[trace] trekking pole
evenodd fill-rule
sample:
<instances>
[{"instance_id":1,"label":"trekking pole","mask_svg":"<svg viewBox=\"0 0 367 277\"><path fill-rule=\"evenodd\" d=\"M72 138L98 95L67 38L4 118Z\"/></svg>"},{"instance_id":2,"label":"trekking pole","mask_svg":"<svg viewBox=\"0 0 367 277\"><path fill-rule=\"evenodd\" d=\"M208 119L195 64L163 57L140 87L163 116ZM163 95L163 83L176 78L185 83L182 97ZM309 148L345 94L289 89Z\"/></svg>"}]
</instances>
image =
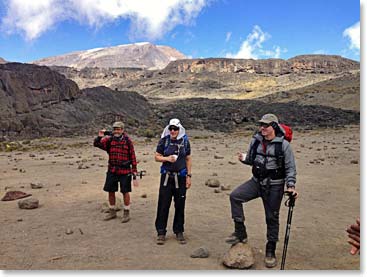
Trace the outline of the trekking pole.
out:
<instances>
[{"instance_id":1,"label":"trekking pole","mask_svg":"<svg viewBox=\"0 0 367 277\"><path fill-rule=\"evenodd\" d=\"M295 205L295 196L293 196L292 192L285 191L287 192L284 193L290 197L286 200L285 205L285 206L289 207L288 214L286 229L286 233L285 234L283 250L281 266L281 270L284 270L285 263L287 250L289 240L291 225L292 217L293 213L293 209Z\"/></svg>"}]
</instances>

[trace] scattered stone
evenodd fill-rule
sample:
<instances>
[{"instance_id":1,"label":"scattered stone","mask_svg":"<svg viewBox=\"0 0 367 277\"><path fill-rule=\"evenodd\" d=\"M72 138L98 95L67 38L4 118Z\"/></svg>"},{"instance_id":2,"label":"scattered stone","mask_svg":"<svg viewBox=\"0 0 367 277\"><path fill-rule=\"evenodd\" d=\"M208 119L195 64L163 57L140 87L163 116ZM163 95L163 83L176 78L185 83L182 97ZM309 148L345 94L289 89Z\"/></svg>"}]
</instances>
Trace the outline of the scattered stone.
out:
<instances>
[{"instance_id":1,"label":"scattered stone","mask_svg":"<svg viewBox=\"0 0 367 277\"><path fill-rule=\"evenodd\" d=\"M219 180L215 179L208 179L205 183L206 186L215 188L220 187L220 183Z\"/></svg>"},{"instance_id":2,"label":"scattered stone","mask_svg":"<svg viewBox=\"0 0 367 277\"><path fill-rule=\"evenodd\" d=\"M358 160L351 160L350 163L353 164L358 164L359 163Z\"/></svg>"},{"instance_id":3,"label":"scattered stone","mask_svg":"<svg viewBox=\"0 0 367 277\"><path fill-rule=\"evenodd\" d=\"M40 189L44 187L45 186L41 183L34 184L36 183L30 183L31 188L34 189Z\"/></svg>"},{"instance_id":4,"label":"scattered stone","mask_svg":"<svg viewBox=\"0 0 367 277\"><path fill-rule=\"evenodd\" d=\"M217 154L215 154L214 157L214 159L224 159L224 157Z\"/></svg>"},{"instance_id":5,"label":"scattered stone","mask_svg":"<svg viewBox=\"0 0 367 277\"><path fill-rule=\"evenodd\" d=\"M21 191L7 191L1 200L4 201L10 201L19 199L27 197L33 195L31 194L25 193Z\"/></svg>"},{"instance_id":6,"label":"scattered stone","mask_svg":"<svg viewBox=\"0 0 367 277\"><path fill-rule=\"evenodd\" d=\"M29 199L20 200L18 203L18 207L21 209L34 209L39 207L39 200L35 198L27 198Z\"/></svg>"},{"instance_id":7,"label":"scattered stone","mask_svg":"<svg viewBox=\"0 0 367 277\"><path fill-rule=\"evenodd\" d=\"M228 161L228 163L232 165L236 165L237 163L238 162Z\"/></svg>"},{"instance_id":8,"label":"scattered stone","mask_svg":"<svg viewBox=\"0 0 367 277\"><path fill-rule=\"evenodd\" d=\"M45 158L43 157L41 157L40 160L45 160Z\"/></svg>"},{"instance_id":9,"label":"scattered stone","mask_svg":"<svg viewBox=\"0 0 367 277\"><path fill-rule=\"evenodd\" d=\"M216 173L212 173L212 176L218 176L218 174Z\"/></svg>"},{"instance_id":10,"label":"scattered stone","mask_svg":"<svg viewBox=\"0 0 367 277\"><path fill-rule=\"evenodd\" d=\"M147 198L147 194L145 193L141 195L141 198Z\"/></svg>"},{"instance_id":11,"label":"scattered stone","mask_svg":"<svg viewBox=\"0 0 367 277\"><path fill-rule=\"evenodd\" d=\"M27 170L20 168L22 169L19 169L20 174L21 173L25 173L26 171Z\"/></svg>"},{"instance_id":12,"label":"scattered stone","mask_svg":"<svg viewBox=\"0 0 367 277\"><path fill-rule=\"evenodd\" d=\"M13 168L11 169L15 171L19 169L17 167L13 167Z\"/></svg>"},{"instance_id":13,"label":"scattered stone","mask_svg":"<svg viewBox=\"0 0 367 277\"><path fill-rule=\"evenodd\" d=\"M68 227L65 233L68 235L73 234L73 230L72 230L69 228Z\"/></svg>"},{"instance_id":14,"label":"scattered stone","mask_svg":"<svg viewBox=\"0 0 367 277\"><path fill-rule=\"evenodd\" d=\"M214 191L214 193L220 193L221 191L221 189L217 188L215 188Z\"/></svg>"},{"instance_id":15,"label":"scattered stone","mask_svg":"<svg viewBox=\"0 0 367 277\"><path fill-rule=\"evenodd\" d=\"M222 191L226 191L231 190L231 186L229 185L221 185L220 187Z\"/></svg>"},{"instance_id":16,"label":"scattered stone","mask_svg":"<svg viewBox=\"0 0 367 277\"><path fill-rule=\"evenodd\" d=\"M85 181L82 181L82 184L87 184L89 182Z\"/></svg>"},{"instance_id":17,"label":"scattered stone","mask_svg":"<svg viewBox=\"0 0 367 277\"><path fill-rule=\"evenodd\" d=\"M29 153L29 157L36 157L36 155L31 153L30 155Z\"/></svg>"},{"instance_id":18,"label":"scattered stone","mask_svg":"<svg viewBox=\"0 0 367 277\"><path fill-rule=\"evenodd\" d=\"M58 183L56 184L54 185L56 186L60 186L62 184Z\"/></svg>"},{"instance_id":19,"label":"scattered stone","mask_svg":"<svg viewBox=\"0 0 367 277\"><path fill-rule=\"evenodd\" d=\"M17 220L18 222L22 222L24 220L22 218L18 218Z\"/></svg>"},{"instance_id":20,"label":"scattered stone","mask_svg":"<svg viewBox=\"0 0 367 277\"><path fill-rule=\"evenodd\" d=\"M241 269L248 269L250 268L254 265L255 261L254 254L252 248L246 243L236 243L238 244L232 246L225 254L223 258L223 264L228 267L230 268Z\"/></svg>"},{"instance_id":21,"label":"scattered stone","mask_svg":"<svg viewBox=\"0 0 367 277\"><path fill-rule=\"evenodd\" d=\"M208 258L209 256L209 252L207 248L205 247L201 247L193 251L191 255L189 256L192 258Z\"/></svg>"}]
</instances>

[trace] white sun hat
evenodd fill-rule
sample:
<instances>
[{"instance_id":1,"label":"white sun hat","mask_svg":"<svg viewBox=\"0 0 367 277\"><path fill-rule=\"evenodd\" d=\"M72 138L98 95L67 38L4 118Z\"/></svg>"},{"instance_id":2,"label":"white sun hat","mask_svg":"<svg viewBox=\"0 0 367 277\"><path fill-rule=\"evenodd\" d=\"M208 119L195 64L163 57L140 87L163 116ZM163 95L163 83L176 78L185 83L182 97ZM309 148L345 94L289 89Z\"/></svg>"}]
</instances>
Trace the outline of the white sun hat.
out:
<instances>
[{"instance_id":1,"label":"white sun hat","mask_svg":"<svg viewBox=\"0 0 367 277\"><path fill-rule=\"evenodd\" d=\"M164 136L170 135L169 127L171 126L175 126L179 128L179 133L177 137L177 139L181 139L185 134L185 129L182 125L179 119L174 118L169 121L169 123L164 129L162 133L161 138L166 137Z\"/></svg>"}]
</instances>

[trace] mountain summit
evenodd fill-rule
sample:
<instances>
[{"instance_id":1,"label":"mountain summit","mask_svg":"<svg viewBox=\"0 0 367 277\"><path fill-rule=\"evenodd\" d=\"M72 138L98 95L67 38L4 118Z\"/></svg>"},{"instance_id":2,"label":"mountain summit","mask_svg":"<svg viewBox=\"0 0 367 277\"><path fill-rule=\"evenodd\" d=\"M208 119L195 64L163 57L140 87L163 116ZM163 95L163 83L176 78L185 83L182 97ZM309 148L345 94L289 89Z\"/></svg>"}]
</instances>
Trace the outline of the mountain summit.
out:
<instances>
[{"instance_id":1,"label":"mountain summit","mask_svg":"<svg viewBox=\"0 0 367 277\"><path fill-rule=\"evenodd\" d=\"M38 65L55 66L65 66L79 68L89 67L110 68L133 68L156 69L163 69L169 62L180 59L184 59L187 57L177 50L168 46L156 45L146 42L141 43L127 44L104 48L97 48L88 50L73 52L58 56L49 57L31 62Z\"/></svg>"}]
</instances>

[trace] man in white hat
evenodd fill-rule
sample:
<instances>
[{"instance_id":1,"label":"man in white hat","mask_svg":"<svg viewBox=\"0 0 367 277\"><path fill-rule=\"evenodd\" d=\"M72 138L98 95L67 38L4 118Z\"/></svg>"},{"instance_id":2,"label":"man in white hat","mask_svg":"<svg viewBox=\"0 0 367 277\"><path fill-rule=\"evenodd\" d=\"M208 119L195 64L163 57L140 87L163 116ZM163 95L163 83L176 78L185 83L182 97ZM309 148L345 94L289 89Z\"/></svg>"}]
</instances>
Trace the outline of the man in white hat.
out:
<instances>
[{"instance_id":1,"label":"man in white hat","mask_svg":"<svg viewBox=\"0 0 367 277\"><path fill-rule=\"evenodd\" d=\"M184 229L184 214L186 194L186 190L191 187L191 168L192 164L191 157L191 150L189 141L185 133L185 129L178 119L171 119L169 123L165 128L162 134L156 150L155 161L162 163L161 168L161 177L157 213L155 224L157 232L157 244L162 245L165 243L166 230L168 218L172 197L174 198L175 206L175 212L173 226L173 231L176 235L176 239L182 244L187 243L183 235Z\"/></svg>"},{"instance_id":2,"label":"man in white hat","mask_svg":"<svg viewBox=\"0 0 367 277\"><path fill-rule=\"evenodd\" d=\"M284 137L284 132L279 126L278 118L273 114L265 114L259 121L259 131L255 134L250 143L247 154L238 153L238 159L243 163L252 166L252 178L246 182L234 189L230 195L231 211L235 227L234 233L225 240L230 244L235 244L239 242L247 243L247 235L246 228L244 224L245 218L243 208L243 203L246 203L256 198L261 197L263 202L265 211L267 228L267 242L264 262L267 268L275 267L277 263L275 252L278 239L279 229L279 212L285 184L288 192L291 192L297 199L297 193L295 189L296 179L296 168L294 156L289 142Z\"/></svg>"},{"instance_id":3,"label":"man in white hat","mask_svg":"<svg viewBox=\"0 0 367 277\"><path fill-rule=\"evenodd\" d=\"M130 219L130 201L131 183L133 178L133 185L138 187L138 182L136 178L137 172L137 163L133 143L124 130L124 125L122 121L113 122L113 131L112 135L105 135L106 130L104 129L99 131L98 136L94 141L94 146L106 151L109 155L107 176L103 190L108 192L108 198L110 207L108 215L103 220L110 220L116 218L116 198L115 194L118 190L118 185L120 182L120 190L123 195L124 209L121 222L126 224Z\"/></svg>"}]
</instances>

